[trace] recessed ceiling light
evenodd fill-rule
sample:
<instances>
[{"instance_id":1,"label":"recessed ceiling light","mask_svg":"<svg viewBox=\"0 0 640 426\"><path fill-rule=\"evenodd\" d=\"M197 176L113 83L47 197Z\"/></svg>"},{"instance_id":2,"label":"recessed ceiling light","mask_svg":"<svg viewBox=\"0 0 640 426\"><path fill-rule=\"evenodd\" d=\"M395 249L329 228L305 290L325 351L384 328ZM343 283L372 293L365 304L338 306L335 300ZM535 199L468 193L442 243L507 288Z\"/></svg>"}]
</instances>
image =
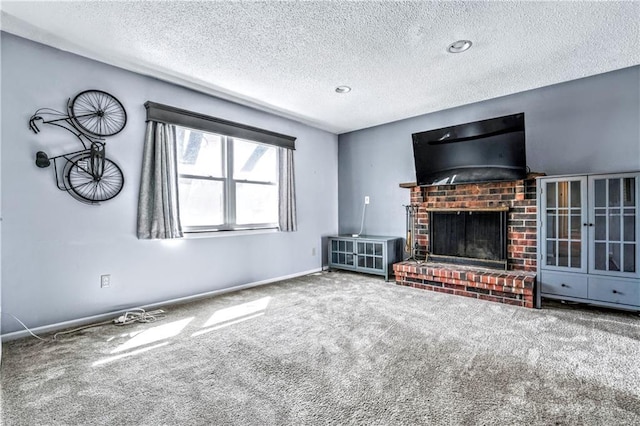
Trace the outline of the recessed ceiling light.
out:
<instances>
[{"instance_id":1,"label":"recessed ceiling light","mask_svg":"<svg viewBox=\"0 0 640 426\"><path fill-rule=\"evenodd\" d=\"M447 47L447 51L451 53L459 53L463 52L467 50L472 46L472 42L469 40L459 40L453 43L452 43Z\"/></svg>"},{"instance_id":2,"label":"recessed ceiling light","mask_svg":"<svg viewBox=\"0 0 640 426\"><path fill-rule=\"evenodd\" d=\"M340 94L347 93L351 91L351 87L344 85L343 85L335 88L335 92L340 93Z\"/></svg>"}]
</instances>

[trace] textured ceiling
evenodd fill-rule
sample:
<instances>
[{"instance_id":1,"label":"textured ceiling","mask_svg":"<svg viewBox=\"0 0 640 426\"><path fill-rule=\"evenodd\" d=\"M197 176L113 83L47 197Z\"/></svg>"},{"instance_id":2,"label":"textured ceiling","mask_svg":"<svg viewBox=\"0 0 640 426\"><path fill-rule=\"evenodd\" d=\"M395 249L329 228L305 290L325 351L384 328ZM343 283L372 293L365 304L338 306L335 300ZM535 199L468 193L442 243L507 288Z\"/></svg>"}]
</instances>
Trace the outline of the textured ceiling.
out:
<instances>
[{"instance_id":1,"label":"textured ceiling","mask_svg":"<svg viewBox=\"0 0 640 426\"><path fill-rule=\"evenodd\" d=\"M640 2L491 2L475 1L453 2L358 2L336 1L312 2L186 2L128 1L54 2L2 1L2 30L62 49L283 115L337 133L341 133L504 95L640 64ZM447 44L460 39L473 40L473 48L462 54L446 53ZM348 94L336 94L334 87L347 84L354 89Z\"/></svg>"}]
</instances>

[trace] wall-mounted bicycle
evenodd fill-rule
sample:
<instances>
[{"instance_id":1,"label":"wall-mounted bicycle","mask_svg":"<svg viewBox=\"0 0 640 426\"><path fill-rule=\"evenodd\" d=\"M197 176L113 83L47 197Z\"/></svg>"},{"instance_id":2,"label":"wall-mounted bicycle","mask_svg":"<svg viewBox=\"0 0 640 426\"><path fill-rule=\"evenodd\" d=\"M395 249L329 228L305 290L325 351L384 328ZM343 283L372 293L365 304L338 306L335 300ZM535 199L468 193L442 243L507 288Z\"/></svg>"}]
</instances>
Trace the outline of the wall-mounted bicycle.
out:
<instances>
[{"instance_id":1,"label":"wall-mounted bicycle","mask_svg":"<svg viewBox=\"0 0 640 426\"><path fill-rule=\"evenodd\" d=\"M58 126L70 132L79 140L83 147L81 150L50 157L43 151L36 152L35 164L41 168L49 167L53 161L57 187L67 192L79 201L94 204L111 199L120 193L124 184L124 176L118 165L106 157L104 137L112 136L122 131L126 124L126 111L120 102L111 94L98 90L86 90L67 100L67 113L48 108L39 108L29 120L30 129L36 134L40 132L36 122ZM58 171L58 160L65 162L60 174Z\"/></svg>"}]
</instances>

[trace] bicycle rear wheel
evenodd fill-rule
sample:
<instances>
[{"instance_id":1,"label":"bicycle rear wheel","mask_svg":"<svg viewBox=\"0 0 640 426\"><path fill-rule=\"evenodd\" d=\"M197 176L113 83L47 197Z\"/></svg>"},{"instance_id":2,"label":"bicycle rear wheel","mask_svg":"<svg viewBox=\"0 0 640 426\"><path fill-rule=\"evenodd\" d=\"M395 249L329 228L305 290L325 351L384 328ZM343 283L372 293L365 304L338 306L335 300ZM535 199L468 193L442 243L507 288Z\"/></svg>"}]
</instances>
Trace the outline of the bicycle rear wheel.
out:
<instances>
[{"instance_id":1,"label":"bicycle rear wheel","mask_svg":"<svg viewBox=\"0 0 640 426\"><path fill-rule=\"evenodd\" d=\"M69 193L75 198L81 201L91 203L96 203L109 200L118 195L122 189L124 184L124 177L122 172L118 165L104 157L104 164L99 167L103 170L101 175L93 171L95 161L92 162L91 153L83 153L73 158L68 160L63 171L64 181Z\"/></svg>"},{"instance_id":2,"label":"bicycle rear wheel","mask_svg":"<svg viewBox=\"0 0 640 426\"><path fill-rule=\"evenodd\" d=\"M100 136L111 136L117 134L125 127L127 118L125 109L119 101L113 96L106 92L98 90L88 90L78 94L73 100L70 105L70 116L79 129L93 135Z\"/></svg>"}]
</instances>

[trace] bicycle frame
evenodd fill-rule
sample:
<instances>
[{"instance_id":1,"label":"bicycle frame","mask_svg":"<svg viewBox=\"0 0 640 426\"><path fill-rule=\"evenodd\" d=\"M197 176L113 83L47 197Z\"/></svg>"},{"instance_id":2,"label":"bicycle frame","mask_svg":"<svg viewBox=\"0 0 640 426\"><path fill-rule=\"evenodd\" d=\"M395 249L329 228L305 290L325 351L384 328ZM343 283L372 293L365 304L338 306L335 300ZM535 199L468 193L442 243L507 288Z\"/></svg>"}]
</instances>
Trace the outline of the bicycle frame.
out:
<instances>
[{"instance_id":1,"label":"bicycle frame","mask_svg":"<svg viewBox=\"0 0 640 426\"><path fill-rule=\"evenodd\" d=\"M63 154L53 157L48 158L48 160L53 161L54 168L54 172L56 179L56 186L61 190L69 192L69 189L65 183L63 176L61 186L57 164L57 160L63 158L65 161L73 163L81 170L97 179L101 177L104 170L105 156L105 150L104 143L100 143L94 142L90 148ZM79 161L74 161L73 158L81 154L90 154L90 162L86 163L86 166Z\"/></svg>"},{"instance_id":2,"label":"bicycle frame","mask_svg":"<svg viewBox=\"0 0 640 426\"><path fill-rule=\"evenodd\" d=\"M126 123L126 113L121 103L113 96L105 92L97 90L87 90L67 100L67 113L49 108L38 109L29 119L29 127L36 134L40 133L39 123L48 124L62 128L73 134L84 149L49 157L45 151L37 151L35 163L38 168L48 168L53 160L56 187L68 193L78 200L90 204L97 204L115 197L120 191L124 183L124 177L119 166L106 157L106 145L104 137L113 135L120 132ZM58 168L58 160L63 161L63 165Z\"/></svg>"}]
</instances>

